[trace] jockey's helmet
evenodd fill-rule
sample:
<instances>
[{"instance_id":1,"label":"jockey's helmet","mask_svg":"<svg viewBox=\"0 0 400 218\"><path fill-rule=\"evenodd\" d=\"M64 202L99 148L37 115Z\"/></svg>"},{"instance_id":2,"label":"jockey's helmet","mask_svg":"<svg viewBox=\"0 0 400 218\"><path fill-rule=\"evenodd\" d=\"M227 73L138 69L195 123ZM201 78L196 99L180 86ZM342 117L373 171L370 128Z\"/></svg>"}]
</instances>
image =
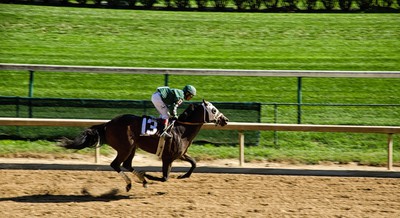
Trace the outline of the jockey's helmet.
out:
<instances>
[{"instance_id":1,"label":"jockey's helmet","mask_svg":"<svg viewBox=\"0 0 400 218\"><path fill-rule=\"evenodd\" d=\"M183 89L183 91L185 94L185 96L188 92L189 93L194 96L196 95L196 90L194 86L190 85L186 85Z\"/></svg>"}]
</instances>

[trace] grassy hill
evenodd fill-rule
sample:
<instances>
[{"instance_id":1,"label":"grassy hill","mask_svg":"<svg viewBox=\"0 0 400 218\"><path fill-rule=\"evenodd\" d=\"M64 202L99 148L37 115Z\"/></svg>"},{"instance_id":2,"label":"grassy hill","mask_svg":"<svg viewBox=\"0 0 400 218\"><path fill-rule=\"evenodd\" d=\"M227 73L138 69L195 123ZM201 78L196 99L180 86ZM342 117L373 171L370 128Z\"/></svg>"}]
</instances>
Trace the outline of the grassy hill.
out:
<instances>
[{"instance_id":1,"label":"grassy hill","mask_svg":"<svg viewBox=\"0 0 400 218\"><path fill-rule=\"evenodd\" d=\"M279 13L232 13L184 12L93 9L14 5L0 4L1 45L0 62L17 63L15 62L72 65L127 66L150 67L171 67L249 69L280 69L363 70L399 70L399 31L400 14L349 14L343 13L333 14L315 13L301 14Z\"/></svg>"}]
</instances>

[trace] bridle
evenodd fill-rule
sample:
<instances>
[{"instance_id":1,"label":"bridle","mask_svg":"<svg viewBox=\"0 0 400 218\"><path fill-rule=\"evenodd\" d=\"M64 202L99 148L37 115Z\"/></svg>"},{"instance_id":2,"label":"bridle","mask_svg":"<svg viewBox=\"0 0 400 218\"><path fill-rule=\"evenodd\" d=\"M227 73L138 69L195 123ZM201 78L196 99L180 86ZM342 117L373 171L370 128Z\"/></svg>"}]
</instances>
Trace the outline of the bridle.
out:
<instances>
[{"instance_id":1,"label":"bridle","mask_svg":"<svg viewBox=\"0 0 400 218\"><path fill-rule=\"evenodd\" d=\"M210 113L204 103L202 103L204 114L203 118L203 122L195 122L197 123L192 122L188 122L176 120L176 122L181 123L179 124L190 125L196 126L197 125L203 125L205 123L210 123ZM219 122L218 122L220 118L223 114L220 112L219 112L215 107L210 110L216 110L214 114L213 121L215 121L215 125L218 125Z\"/></svg>"},{"instance_id":2,"label":"bridle","mask_svg":"<svg viewBox=\"0 0 400 218\"><path fill-rule=\"evenodd\" d=\"M214 114L213 121L214 123L215 121L215 125L218 125L220 117L223 115L221 112L214 107L212 108L211 109L212 114ZM207 108L204 103L202 104L204 111L204 123L210 123L210 113L208 109ZM214 110L216 111L213 111Z\"/></svg>"}]
</instances>

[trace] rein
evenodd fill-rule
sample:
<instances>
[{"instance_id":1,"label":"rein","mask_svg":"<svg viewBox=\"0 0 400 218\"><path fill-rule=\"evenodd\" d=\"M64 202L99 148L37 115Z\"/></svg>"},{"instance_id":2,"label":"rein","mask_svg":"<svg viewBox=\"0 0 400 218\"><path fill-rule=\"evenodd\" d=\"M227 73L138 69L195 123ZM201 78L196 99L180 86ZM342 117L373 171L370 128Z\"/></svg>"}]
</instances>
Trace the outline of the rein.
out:
<instances>
[{"instance_id":1,"label":"rein","mask_svg":"<svg viewBox=\"0 0 400 218\"><path fill-rule=\"evenodd\" d=\"M205 123L198 123L186 122L177 120L174 122L177 122L181 124L188 125L192 125L193 126L198 125L202 125Z\"/></svg>"}]
</instances>

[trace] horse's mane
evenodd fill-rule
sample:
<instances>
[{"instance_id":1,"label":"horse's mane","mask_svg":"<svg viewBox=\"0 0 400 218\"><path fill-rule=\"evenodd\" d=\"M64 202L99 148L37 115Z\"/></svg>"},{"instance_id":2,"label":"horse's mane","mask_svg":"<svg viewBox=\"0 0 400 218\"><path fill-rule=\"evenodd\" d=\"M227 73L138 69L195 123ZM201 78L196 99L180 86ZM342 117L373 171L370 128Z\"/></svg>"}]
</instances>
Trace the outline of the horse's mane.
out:
<instances>
[{"instance_id":1,"label":"horse's mane","mask_svg":"<svg viewBox=\"0 0 400 218\"><path fill-rule=\"evenodd\" d=\"M185 122L203 123L206 122L206 117L205 113L203 113L205 109L204 106L208 107L209 102L203 99L203 102L201 103L190 104L182 114L178 117L178 121ZM217 109L213 108L212 114L215 114L217 111Z\"/></svg>"},{"instance_id":2,"label":"horse's mane","mask_svg":"<svg viewBox=\"0 0 400 218\"><path fill-rule=\"evenodd\" d=\"M187 121L187 120L193 112L195 109L197 105L195 104L190 104L185 110L182 114L179 115L178 120L181 121Z\"/></svg>"}]
</instances>

